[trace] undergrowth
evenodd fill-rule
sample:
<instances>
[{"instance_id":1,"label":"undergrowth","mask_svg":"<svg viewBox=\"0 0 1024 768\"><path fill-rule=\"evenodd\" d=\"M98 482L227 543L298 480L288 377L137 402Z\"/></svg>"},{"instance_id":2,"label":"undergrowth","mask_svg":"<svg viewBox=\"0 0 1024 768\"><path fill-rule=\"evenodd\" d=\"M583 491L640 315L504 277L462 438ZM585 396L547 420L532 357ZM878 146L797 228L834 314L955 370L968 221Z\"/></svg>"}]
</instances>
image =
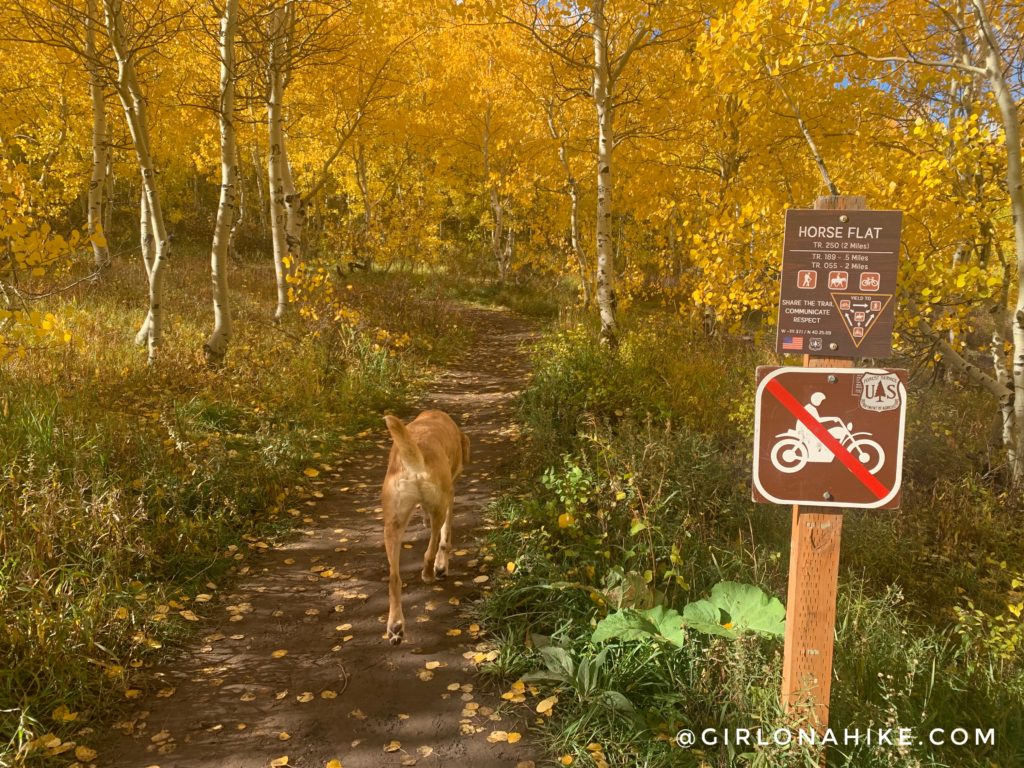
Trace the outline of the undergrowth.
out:
<instances>
[{"instance_id":1,"label":"undergrowth","mask_svg":"<svg viewBox=\"0 0 1024 768\"><path fill-rule=\"evenodd\" d=\"M675 609L709 594L719 582L747 583L786 599L790 511L749 501L754 367L781 361L753 341L707 339L670 318L651 313L625 332L617 355L601 348L591 327L572 322L558 324L536 348L532 381L521 397L519 416L527 438L525 481L492 507L491 555L507 564L505 578L477 609L503 649L491 672L510 687L505 697L534 709L549 753L558 764L589 766L816 766L808 749L722 745L682 749L672 741L678 729L763 728L766 734L789 722L779 708L782 639L745 633L735 640L690 630L676 644L654 633L594 642L596 622L624 607L660 604ZM829 765L868 768L904 766L1014 766L1024 763L1024 664L1020 618L1022 505L988 470L984 437L992 408L977 392L918 379L911 383L903 502L901 510L849 512L844 526L830 723L834 729L909 727L926 743L903 747L841 746L828 751ZM995 745L928 745L926 735L932 728L994 729Z\"/></svg>"},{"instance_id":2,"label":"undergrowth","mask_svg":"<svg viewBox=\"0 0 1024 768\"><path fill-rule=\"evenodd\" d=\"M273 265L238 262L230 267L235 333L225 366L213 371L204 364L201 349L210 321L207 270L201 253L178 246L165 304L170 323L155 367L131 341L142 315L144 280L140 264L120 262L97 284L84 284L47 304L73 336L66 346L33 350L0 366L0 750L0 766L60 753L76 731L96 723L110 706L131 694L131 674L188 636L194 617L204 613L196 595L208 594L243 572L256 544L286 534L292 519L285 510L306 492L305 482L378 428L380 412L409 403L433 365L459 349L466 337L442 292L410 274L331 277L346 321L315 324L295 311L281 325L272 324Z\"/></svg>"}]
</instances>

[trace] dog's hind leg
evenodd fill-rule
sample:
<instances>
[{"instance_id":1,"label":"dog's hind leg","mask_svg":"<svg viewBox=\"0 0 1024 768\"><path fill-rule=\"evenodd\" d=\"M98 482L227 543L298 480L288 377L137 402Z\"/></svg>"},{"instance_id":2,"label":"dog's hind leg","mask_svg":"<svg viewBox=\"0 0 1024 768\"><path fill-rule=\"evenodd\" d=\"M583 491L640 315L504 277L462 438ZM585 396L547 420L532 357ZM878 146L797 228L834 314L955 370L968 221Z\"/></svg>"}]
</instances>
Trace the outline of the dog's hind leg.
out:
<instances>
[{"instance_id":1,"label":"dog's hind leg","mask_svg":"<svg viewBox=\"0 0 1024 768\"><path fill-rule=\"evenodd\" d=\"M402 607L402 583L400 569L401 542L404 527L399 520L393 518L385 524L384 536L385 546L389 565L389 612L387 624L387 635L389 642L393 645L397 645L402 642L404 635L404 615Z\"/></svg>"},{"instance_id":2,"label":"dog's hind leg","mask_svg":"<svg viewBox=\"0 0 1024 768\"><path fill-rule=\"evenodd\" d=\"M430 583L435 580L434 573L434 563L437 556L441 537L442 522L435 510L430 510L430 518L431 522L429 543L424 556L423 566L421 574L422 578L425 583Z\"/></svg>"},{"instance_id":3,"label":"dog's hind leg","mask_svg":"<svg viewBox=\"0 0 1024 768\"><path fill-rule=\"evenodd\" d=\"M448 571L449 554L452 544L452 528L453 502L449 499L447 502L444 522L441 530L439 547L434 564L434 573L437 578L446 578Z\"/></svg>"}]
</instances>

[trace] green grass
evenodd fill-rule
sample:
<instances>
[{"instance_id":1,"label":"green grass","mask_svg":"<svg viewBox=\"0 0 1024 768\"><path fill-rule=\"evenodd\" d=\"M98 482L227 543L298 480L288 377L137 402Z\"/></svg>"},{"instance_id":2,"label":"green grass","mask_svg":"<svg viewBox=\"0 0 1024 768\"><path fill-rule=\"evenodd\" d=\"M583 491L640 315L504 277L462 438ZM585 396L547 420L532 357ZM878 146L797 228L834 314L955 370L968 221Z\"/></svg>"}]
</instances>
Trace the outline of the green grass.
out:
<instances>
[{"instance_id":1,"label":"green grass","mask_svg":"<svg viewBox=\"0 0 1024 768\"><path fill-rule=\"evenodd\" d=\"M347 323L314 323L296 313L280 325L272 324L273 272L269 262L230 265L235 333L225 366L215 371L205 366L200 348L211 321L204 254L179 245L168 278L168 327L157 365L150 367L131 337L143 314L144 279L139 263L119 262L104 282L58 297L47 307L74 336L70 345L42 349L7 361L0 370L0 666L0 765L23 760L32 741L49 732L66 739L73 730L99 723L111 702L123 701L134 667L146 665L188 636L191 625L178 612L197 608L194 595L219 588L239 574L255 541L286 535L292 518L282 510L306 493L303 470L334 462L378 426L382 410L407 405L434 366L466 341L441 290L414 276L358 275L336 285L345 307L356 312ZM61 705L79 716L70 725L52 713ZM30 762L44 761L45 748L27 757Z\"/></svg>"},{"instance_id":2,"label":"green grass","mask_svg":"<svg viewBox=\"0 0 1024 768\"><path fill-rule=\"evenodd\" d=\"M678 749L668 740L678 727L776 727L785 721L778 704L782 641L753 637L732 641L691 632L681 649L652 639L594 644L589 640L596 622L611 610L614 581L629 573L650 595L674 608L706 595L719 580L752 583L785 600L790 516L786 509L750 503L749 477L754 366L779 361L758 343L703 338L674 319L648 312L625 331L618 356L601 349L589 324L561 323L537 346L532 382L521 397L519 416L528 439L524 470L528 479L493 507L492 555L516 566L478 608L482 621L502 644L498 673L506 684L523 676L538 687L530 705L554 691L560 699L542 728L542 738L552 757L572 756L576 765L655 766L783 766L814 764L806 752L775 749L749 754L723 746L699 752ZM996 746L979 748L918 746L901 751L849 747L828 752L831 766L1014 766L1024 762L1024 628L1008 608L1021 594L1014 581L1024 569L1020 548L1023 507L990 470L990 454L984 443L992 405L976 392L914 379L911 387L903 506L898 512L847 512L844 528L831 724L836 728L879 726L995 728ZM539 648L547 639L562 648L573 673L551 674L550 660ZM621 693L630 707L609 706Z\"/></svg>"}]
</instances>

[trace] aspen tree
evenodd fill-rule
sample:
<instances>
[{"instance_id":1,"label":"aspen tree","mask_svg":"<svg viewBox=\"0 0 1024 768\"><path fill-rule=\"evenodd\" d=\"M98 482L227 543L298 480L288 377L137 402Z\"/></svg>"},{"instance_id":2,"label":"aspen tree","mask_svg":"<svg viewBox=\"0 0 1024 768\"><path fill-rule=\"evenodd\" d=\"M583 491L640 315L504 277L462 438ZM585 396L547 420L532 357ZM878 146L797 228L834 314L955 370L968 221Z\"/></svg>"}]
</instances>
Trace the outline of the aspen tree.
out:
<instances>
[{"instance_id":1,"label":"aspen tree","mask_svg":"<svg viewBox=\"0 0 1024 768\"><path fill-rule=\"evenodd\" d=\"M211 271L214 317L213 331L204 344L204 350L208 363L216 365L222 362L226 354L231 334L231 317L226 270L231 233L236 216L238 194L237 151L235 120L235 87L236 71L234 41L237 26L238 0L226 0L219 30L220 74L220 101L218 113L220 128L221 168L221 188L211 251Z\"/></svg>"},{"instance_id":2,"label":"aspen tree","mask_svg":"<svg viewBox=\"0 0 1024 768\"><path fill-rule=\"evenodd\" d=\"M141 173L143 202L141 207L143 223L144 257L147 249L147 241L152 241L152 259L147 261L149 292L149 306L146 318L136 337L136 342L147 345L149 362L154 364L161 341L164 321L163 294L164 271L171 249L156 181L156 171L152 155L147 117L147 105L136 71L135 52L129 45L126 35L121 0L103 0L106 31L117 63L117 77L115 86L123 108Z\"/></svg>"}]
</instances>

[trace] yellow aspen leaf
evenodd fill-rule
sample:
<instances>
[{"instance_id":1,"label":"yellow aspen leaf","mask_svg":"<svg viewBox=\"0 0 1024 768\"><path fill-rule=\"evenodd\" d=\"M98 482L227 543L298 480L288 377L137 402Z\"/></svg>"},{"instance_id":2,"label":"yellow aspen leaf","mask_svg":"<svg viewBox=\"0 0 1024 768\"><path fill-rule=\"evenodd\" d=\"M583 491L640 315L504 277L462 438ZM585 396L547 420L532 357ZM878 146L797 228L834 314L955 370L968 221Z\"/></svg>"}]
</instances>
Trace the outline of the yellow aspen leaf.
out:
<instances>
[{"instance_id":1,"label":"yellow aspen leaf","mask_svg":"<svg viewBox=\"0 0 1024 768\"><path fill-rule=\"evenodd\" d=\"M558 701L557 695L553 695L546 698L539 702L536 707L536 712L540 714L548 713Z\"/></svg>"},{"instance_id":2,"label":"yellow aspen leaf","mask_svg":"<svg viewBox=\"0 0 1024 768\"><path fill-rule=\"evenodd\" d=\"M282 768L289 765L289 758L285 755L271 760L270 764L270 768Z\"/></svg>"},{"instance_id":3,"label":"yellow aspen leaf","mask_svg":"<svg viewBox=\"0 0 1024 768\"><path fill-rule=\"evenodd\" d=\"M393 753L399 751L401 748L401 744L398 740L393 740L385 745L384 750L387 753Z\"/></svg>"},{"instance_id":4,"label":"yellow aspen leaf","mask_svg":"<svg viewBox=\"0 0 1024 768\"><path fill-rule=\"evenodd\" d=\"M310 467L304 470L303 474L308 477L313 478L318 477L320 473L318 469Z\"/></svg>"},{"instance_id":5,"label":"yellow aspen leaf","mask_svg":"<svg viewBox=\"0 0 1024 768\"><path fill-rule=\"evenodd\" d=\"M90 762L96 758L98 754L96 750L83 746L79 746L75 748L74 753L77 760L84 762Z\"/></svg>"},{"instance_id":6,"label":"yellow aspen leaf","mask_svg":"<svg viewBox=\"0 0 1024 768\"><path fill-rule=\"evenodd\" d=\"M343 768L341 761L337 759L332 759L326 763L325 768Z\"/></svg>"},{"instance_id":7,"label":"yellow aspen leaf","mask_svg":"<svg viewBox=\"0 0 1024 768\"><path fill-rule=\"evenodd\" d=\"M66 722L70 722L76 720L79 714L70 711L66 705L61 705L52 711L52 718L57 721Z\"/></svg>"},{"instance_id":8,"label":"yellow aspen leaf","mask_svg":"<svg viewBox=\"0 0 1024 768\"><path fill-rule=\"evenodd\" d=\"M271 656L276 659L282 658L288 654L288 651L285 649L279 649L272 652Z\"/></svg>"},{"instance_id":9,"label":"yellow aspen leaf","mask_svg":"<svg viewBox=\"0 0 1024 768\"><path fill-rule=\"evenodd\" d=\"M515 732L509 732L507 736L507 742L511 744L519 742L522 738L522 734Z\"/></svg>"}]
</instances>

